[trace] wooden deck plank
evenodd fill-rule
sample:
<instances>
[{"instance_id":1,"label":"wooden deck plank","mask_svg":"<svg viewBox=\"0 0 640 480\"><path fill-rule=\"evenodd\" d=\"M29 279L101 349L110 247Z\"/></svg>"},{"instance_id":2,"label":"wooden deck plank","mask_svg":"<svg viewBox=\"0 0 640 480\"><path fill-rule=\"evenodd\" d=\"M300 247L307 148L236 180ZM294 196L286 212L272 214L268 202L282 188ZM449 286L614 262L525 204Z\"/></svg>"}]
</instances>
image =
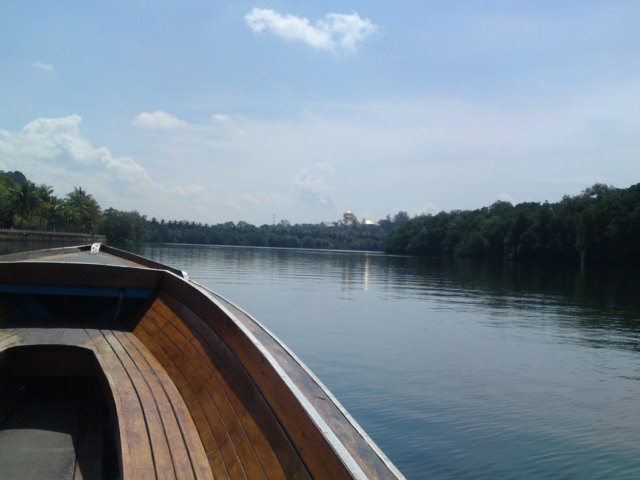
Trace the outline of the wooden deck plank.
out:
<instances>
[{"instance_id":1,"label":"wooden deck plank","mask_svg":"<svg viewBox=\"0 0 640 480\"><path fill-rule=\"evenodd\" d=\"M4 329L0 330L0 350L4 350L14 346L22 344L22 339L21 335L26 329L15 328L11 329Z\"/></svg>"},{"instance_id":2,"label":"wooden deck plank","mask_svg":"<svg viewBox=\"0 0 640 480\"><path fill-rule=\"evenodd\" d=\"M203 344L207 346L209 358L213 361L223 377L227 379L260 428L260 434L268 438L269 446L285 473L285 478L307 480L311 478L307 469L266 400L237 357L207 321L188 307L181 301L169 294L163 293L160 298L170 309L178 314L202 340ZM270 478L272 472L277 470L264 467ZM264 460L261 456L261 460L265 465L269 465L269 460ZM257 451L262 456L262 449Z\"/></svg>"},{"instance_id":3,"label":"wooden deck plank","mask_svg":"<svg viewBox=\"0 0 640 480\"><path fill-rule=\"evenodd\" d=\"M150 368L148 381L154 385L153 389L158 401L162 406L163 420L173 432L171 436L181 435L185 448L174 449L172 444L172 454L182 462L188 458L196 478L209 479L214 477L211 467L195 424L182 397L164 369L158 361L146 347L133 335L127 334L126 339L139 353L141 362L147 362Z\"/></svg>"},{"instance_id":4,"label":"wooden deck plank","mask_svg":"<svg viewBox=\"0 0 640 480\"><path fill-rule=\"evenodd\" d=\"M150 441L153 461L157 478L170 480L176 478L168 441L153 393L146 382L140 368L131 357L130 353L123 346L118 339L116 331L107 334L104 330L106 340L122 365L134 390Z\"/></svg>"},{"instance_id":5,"label":"wooden deck plank","mask_svg":"<svg viewBox=\"0 0 640 480\"><path fill-rule=\"evenodd\" d=\"M201 403L196 392L195 392L179 366L175 364L173 356L180 356L176 351L167 351L155 338L159 331L152 323L150 328L136 328L135 334L164 366L174 383L181 393L198 428L198 431L213 470L221 478L227 479L234 478L235 470L229 467L226 461L229 461L228 448L230 443L225 436L225 427L212 405Z\"/></svg>"},{"instance_id":6,"label":"wooden deck plank","mask_svg":"<svg viewBox=\"0 0 640 480\"><path fill-rule=\"evenodd\" d=\"M162 314L153 306L147 317L155 322L164 337L165 342L170 340L175 343L181 354L181 362L191 373L190 379L201 391L206 392L205 399L211 399L217 408L229 434L235 451L248 477L254 479L266 478L262 466L259 461L247 435L245 428L239 417L237 409L246 410L238 401L235 406L231 403L235 397L234 393L228 387L216 374L216 369L207 358L203 356L203 345L194 345L195 339L188 329L188 336L183 335L174 324L183 322L168 309ZM247 426L255 428L255 424L249 421ZM267 444L262 436L262 443Z\"/></svg>"},{"instance_id":7,"label":"wooden deck plank","mask_svg":"<svg viewBox=\"0 0 640 480\"><path fill-rule=\"evenodd\" d=\"M174 396L171 401L163 385L159 377L167 375L164 369L154 357L141 353L149 350L132 334L120 332L116 335L135 361L139 368L152 392L158 407L165 433L170 445L170 452L175 470L177 475L186 478L194 478L195 465L198 465L198 471L202 472L203 461L208 467L208 461L201 442L191 442L187 446L187 437L192 441L193 435L197 436L197 431L192 422L181 427L178 423L176 411L187 411L181 396Z\"/></svg>"},{"instance_id":8,"label":"wooden deck plank","mask_svg":"<svg viewBox=\"0 0 640 480\"><path fill-rule=\"evenodd\" d=\"M114 332L115 337L130 358L131 365L125 365L125 368L134 368L138 371L130 373L142 402L146 421L151 435L155 461L157 470L168 472L164 476L170 478L183 471L186 478L194 478L188 455L171 407L164 394L164 390L160 388L151 368L129 337L130 334L123 332ZM168 474L171 470L173 475Z\"/></svg>"},{"instance_id":9,"label":"wooden deck plank","mask_svg":"<svg viewBox=\"0 0 640 480\"><path fill-rule=\"evenodd\" d=\"M4 337L4 341L0 340L0 351L19 345L46 345L50 346L69 345L89 348L94 351L113 396L117 417L119 445L122 452L122 468L125 478L213 478L211 467L192 417L181 396L162 366L148 349L130 332L90 329L57 328L43 329L28 329L0 330ZM85 374L84 370L75 369Z\"/></svg>"},{"instance_id":10,"label":"wooden deck plank","mask_svg":"<svg viewBox=\"0 0 640 480\"><path fill-rule=\"evenodd\" d=\"M259 425L255 414L264 415L269 408L260 402L261 397L255 386L248 378L246 372L217 335L198 317L192 312L184 308L180 309L180 304L166 294L154 303L153 308L169 322L189 342L195 353L189 356L195 363L197 371L209 370L216 381L226 393L228 400L244 431L246 438L263 470L266 478L271 479L294 478L292 477L308 478L306 471L288 443L282 430L272 414ZM279 459L273 448L280 448L280 452L289 451L290 455L284 454ZM171 303L181 311L178 315L167 302ZM286 471L281 461L288 465ZM250 402L245 402L250 397ZM265 435L269 434L269 440ZM304 472L303 476L298 474Z\"/></svg>"},{"instance_id":11,"label":"wooden deck plank","mask_svg":"<svg viewBox=\"0 0 640 480\"><path fill-rule=\"evenodd\" d=\"M111 348L102 331L88 329L87 333L92 339L91 345L101 366L112 392L117 412L117 438L121 452L121 470L124 478L139 480L152 479L156 478L150 441L140 403L130 379L120 361Z\"/></svg>"},{"instance_id":12,"label":"wooden deck plank","mask_svg":"<svg viewBox=\"0 0 640 480\"><path fill-rule=\"evenodd\" d=\"M7 339L10 343L17 344L51 345L60 344L60 339L64 332L64 328L55 327L47 328L36 326L38 327L28 328L19 333L14 334L13 337L20 337L19 342L14 343Z\"/></svg>"}]
</instances>

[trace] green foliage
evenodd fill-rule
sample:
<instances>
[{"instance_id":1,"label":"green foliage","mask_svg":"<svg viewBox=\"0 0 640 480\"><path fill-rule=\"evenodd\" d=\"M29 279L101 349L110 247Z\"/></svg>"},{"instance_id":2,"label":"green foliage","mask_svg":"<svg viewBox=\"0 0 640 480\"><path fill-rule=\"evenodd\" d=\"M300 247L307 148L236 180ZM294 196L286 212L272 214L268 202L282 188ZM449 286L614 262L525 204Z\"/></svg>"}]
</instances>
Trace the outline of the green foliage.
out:
<instances>
[{"instance_id":1,"label":"green foliage","mask_svg":"<svg viewBox=\"0 0 640 480\"><path fill-rule=\"evenodd\" d=\"M99 231L106 236L109 242L115 242L119 243L130 242L141 242L146 241L148 237L146 217L140 215L137 211L125 212L110 208L105 211L100 223Z\"/></svg>"},{"instance_id":2,"label":"green foliage","mask_svg":"<svg viewBox=\"0 0 640 480\"><path fill-rule=\"evenodd\" d=\"M12 171L14 172L9 172L3 173L14 181L19 185L24 184L27 180L27 179L22 172L16 171Z\"/></svg>"},{"instance_id":3,"label":"green foliage","mask_svg":"<svg viewBox=\"0 0 640 480\"><path fill-rule=\"evenodd\" d=\"M109 242L153 242L376 251L383 250L388 253L427 256L447 256L525 260L546 260L591 263L603 262L640 264L640 183L623 190L597 183L575 197L566 196L555 204L529 202L514 206L507 202L499 201L487 207L472 211L459 210L412 218L403 211L379 221L379 225L343 225L303 224L291 225L286 219L275 225L255 226L242 221L211 225L185 221L150 220L135 211L102 210L92 195L77 186L63 198L55 197L53 188L45 184L36 185L21 173L0 171L0 227L104 233Z\"/></svg>"},{"instance_id":4,"label":"green foliage","mask_svg":"<svg viewBox=\"0 0 640 480\"><path fill-rule=\"evenodd\" d=\"M101 217L101 209L99 205L92 195L87 193L80 187L75 187L73 191L67 194L67 200L66 204L69 223L84 231L92 231L100 221Z\"/></svg>"},{"instance_id":5,"label":"green foliage","mask_svg":"<svg viewBox=\"0 0 640 480\"><path fill-rule=\"evenodd\" d=\"M292 225L288 222L281 222L276 225L263 225L259 227L244 222L207 225L191 222L159 221L154 218L147 223L148 239L153 242L163 242L203 244L299 248L366 250L382 251L387 234L381 227L370 225L339 226L329 227L319 224L306 224Z\"/></svg>"},{"instance_id":6,"label":"green foliage","mask_svg":"<svg viewBox=\"0 0 640 480\"><path fill-rule=\"evenodd\" d=\"M618 189L597 183L576 197L565 197L559 202L554 204L524 203L514 206L506 202L497 202L488 207L473 211L455 211L419 217L409 221L388 238L384 248L387 253L432 256L455 256L462 257L565 261L589 263L603 262L618 263L626 262L640 263L640 184L624 189Z\"/></svg>"},{"instance_id":7,"label":"green foliage","mask_svg":"<svg viewBox=\"0 0 640 480\"><path fill-rule=\"evenodd\" d=\"M3 228L8 228L12 227L15 214L14 197L19 184L10 176L1 171L0 172L0 226Z\"/></svg>"},{"instance_id":8,"label":"green foliage","mask_svg":"<svg viewBox=\"0 0 640 480\"><path fill-rule=\"evenodd\" d=\"M44 230L63 230L81 232L95 232L104 234L109 242L134 242L149 241L154 242L304 248L344 249L381 251L388 234L410 219L406 212L400 212L391 219L381 220L379 225L338 225L330 227L320 224L291 225L286 219L275 225L264 225L259 227L240 221L237 225L231 222L215 225L204 225L200 223L184 221L149 220L135 211L121 211L110 208L103 213L95 198L80 187L76 187L62 199L55 196L53 188L45 184L36 185L20 172L0 172L0 219L2 226Z\"/></svg>"},{"instance_id":9,"label":"green foliage","mask_svg":"<svg viewBox=\"0 0 640 480\"><path fill-rule=\"evenodd\" d=\"M0 171L0 218L1 226L5 228L17 227L27 229L52 230L64 230L78 232L92 232L101 219L101 210L99 205L92 195L88 194L78 186L63 199L55 197L53 188L45 184L37 185L28 179L19 171L7 173Z\"/></svg>"}]
</instances>

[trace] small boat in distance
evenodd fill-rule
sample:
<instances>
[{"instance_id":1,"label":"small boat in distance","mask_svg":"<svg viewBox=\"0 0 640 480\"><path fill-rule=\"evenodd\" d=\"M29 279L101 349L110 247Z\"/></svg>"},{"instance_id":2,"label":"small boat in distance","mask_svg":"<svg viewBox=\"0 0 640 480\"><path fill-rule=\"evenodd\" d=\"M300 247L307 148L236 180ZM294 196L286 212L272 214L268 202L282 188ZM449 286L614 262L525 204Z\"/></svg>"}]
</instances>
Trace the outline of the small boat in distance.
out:
<instances>
[{"instance_id":1,"label":"small boat in distance","mask_svg":"<svg viewBox=\"0 0 640 480\"><path fill-rule=\"evenodd\" d=\"M403 476L307 367L281 342L250 315L176 269L105 245L98 244L0 256L0 478L139 479L171 478L224 479L399 479Z\"/></svg>"}]
</instances>

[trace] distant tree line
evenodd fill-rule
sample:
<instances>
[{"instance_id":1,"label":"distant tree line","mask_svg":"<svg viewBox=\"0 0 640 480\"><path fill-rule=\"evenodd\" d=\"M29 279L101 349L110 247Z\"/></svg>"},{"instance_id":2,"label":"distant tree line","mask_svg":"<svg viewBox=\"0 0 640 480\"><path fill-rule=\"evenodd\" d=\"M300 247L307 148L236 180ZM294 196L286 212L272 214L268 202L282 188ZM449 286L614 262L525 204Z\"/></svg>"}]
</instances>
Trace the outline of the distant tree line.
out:
<instances>
[{"instance_id":1,"label":"distant tree line","mask_svg":"<svg viewBox=\"0 0 640 480\"><path fill-rule=\"evenodd\" d=\"M359 224L328 226L321 224L291 225L286 219L275 225L254 226L243 221L211 225L186 221L149 220L137 211L122 211L111 208L103 211L95 199L80 187L76 187L63 198L55 197L53 188L45 184L37 185L28 179L20 172L0 172L0 227L39 230L65 231L104 234L110 243L154 242L228 245L331 249L344 249L382 251L389 234L410 219L408 213L401 211L392 218L388 216L376 225L363 225Z\"/></svg>"},{"instance_id":2,"label":"distant tree line","mask_svg":"<svg viewBox=\"0 0 640 480\"><path fill-rule=\"evenodd\" d=\"M540 203L530 202L514 205L500 200L491 206L471 211L458 210L413 218L390 236L385 245L385 252L392 254L404 254L426 256L455 256L460 257L563 261L587 263L640 263L640 183L624 190L601 184L596 184L576 196L566 196L557 203Z\"/></svg>"},{"instance_id":3,"label":"distant tree line","mask_svg":"<svg viewBox=\"0 0 640 480\"><path fill-rule=\"evenodd\" d=\"M61 198L56 196L52 187L45 184L36 185L21 173L0 171L0 227L104 234L110 243L149 242L380 251L392 254L551 261L627 263L640 264L640 183L624 190L597 183L576 196L566 196L558 203L543 203L529 202L516 205L502 201L474 211L458 210L411 218L403 211L378 221L378 225L345 225L303 224L291 225L286 219L275 225L255 226L243 221L211 225L186 221L150 220L136 211L122 211L111 208L103 211L92 195L78 186Z\"/></svg>"},{"instance_id":4,"label":"distant tree line","mask_svg":"<svg viewBox=\"0 0 640 480\"><path fill-rule=\"evenodd\" d=\"M150 241L183 243L274 247L382 251L390 233L410 219L406 212L400 211L392 218L388 216L376 225L364 225L360 224L327 226L323 224L298 224L292 225L286 219L272 225L265 224L258 227L243 221L236 223L230 221L222 224L212 225L181 221L177 222L152 219L147 226Z\"/></svg>"},{"instance_id":5,"label":"distant tree line","mask_svg":"<svg viewBox=\"0 0 640 480\"><path fill-rule=\"evenodd\" d=\"M236 223L230 221L225 223L213 225L184 221L166 221L153 218L149 220L137 212L122 212L109 208L104 214L100 233L104 233L110 241L116 242L131 241L144 241L153 242L273 247L329 249L382 251L388 235L397 226L393 219L383 220L380 226L373 225L327 226L320 224L301 224L291 225L286 219L275 225L263 225L258 227L243 221ZM400 219L405 217L396 215Z\"/></svg>"}]
</instances>

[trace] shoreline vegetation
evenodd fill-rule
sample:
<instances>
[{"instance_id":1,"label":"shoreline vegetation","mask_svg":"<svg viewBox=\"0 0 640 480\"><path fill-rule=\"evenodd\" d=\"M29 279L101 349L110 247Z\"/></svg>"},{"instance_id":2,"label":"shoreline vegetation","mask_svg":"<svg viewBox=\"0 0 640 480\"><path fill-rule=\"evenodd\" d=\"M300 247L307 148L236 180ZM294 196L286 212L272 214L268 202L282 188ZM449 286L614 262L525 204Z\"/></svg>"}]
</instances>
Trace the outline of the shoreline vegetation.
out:
<instances>
[{"instance_id":1,"label":"shoreline vegetation","mask_svg":"<svg viewBox=\"0 0 640 480\"><path fill-rule=\"evenodd\" d=\"M541 203L529 202L516 205L502 201L496 202L490 206L471 211L460 210L416 217L402 226L387 239L385 253L422 256L438 256L533 261L568 262L586 264L604 263L640 265L640 184L621 189L601 184L596 184L576 196L565 196L561 201L554 203Z\"/></svg>"},{"instance_id":2,"label":"shoreline vegetation","mask_svg":"<svg viewBox=\"0 0 640 480\"><path fill-rule=\"evenodd\" d=\"M503 201L475 210L457 210L413 217L402 211L377 222L338 222L334 224L292 224L282 219L278 224L255 226L243 221L211 225L187 221L150 220L136 211L121 211L111 208L103 211L92 195L77 187L62 199L53 195L53 188L45 184L36 185L19 172L0 172L0 238L8 238L78 239L119 243L157 242L214 245L382 251L388 254L422 256L583 263L640 264L640 184L621 189L597 183L575 196L566 196L558 203L527 202L514 205Z\"/></svg>"}]
</instances>

